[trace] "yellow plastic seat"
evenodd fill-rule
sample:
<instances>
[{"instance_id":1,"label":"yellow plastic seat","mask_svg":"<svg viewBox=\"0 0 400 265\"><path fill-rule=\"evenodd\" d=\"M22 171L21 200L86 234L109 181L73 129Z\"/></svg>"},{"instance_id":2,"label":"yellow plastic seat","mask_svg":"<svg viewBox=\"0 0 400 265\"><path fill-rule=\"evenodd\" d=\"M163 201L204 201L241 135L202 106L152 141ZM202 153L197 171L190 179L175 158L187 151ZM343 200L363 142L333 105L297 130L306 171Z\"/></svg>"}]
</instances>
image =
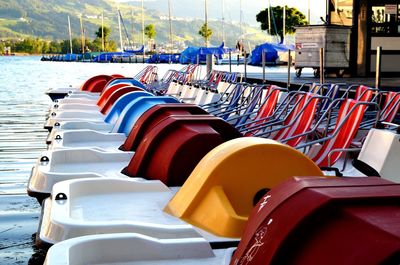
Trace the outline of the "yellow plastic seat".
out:
<instances>
[{"instance_id":1,"label":"yellow plastic seat","mask_svg":"<svg viewBox=\"0 0 400 265\"><path fill-rule=\"evenodd\" d=\"M285 180L293 176L323 176L321 170L310 159L300 152L286 145L267 139L252 137L245 137L232 140L222 144L212 150L201 160L182 187L166 206L164 210L169 213L218 236L237 238L241 236L244 226L253 207L255 196L258 192L264 189L268 190Z\"/></svg>"}]
</instances>

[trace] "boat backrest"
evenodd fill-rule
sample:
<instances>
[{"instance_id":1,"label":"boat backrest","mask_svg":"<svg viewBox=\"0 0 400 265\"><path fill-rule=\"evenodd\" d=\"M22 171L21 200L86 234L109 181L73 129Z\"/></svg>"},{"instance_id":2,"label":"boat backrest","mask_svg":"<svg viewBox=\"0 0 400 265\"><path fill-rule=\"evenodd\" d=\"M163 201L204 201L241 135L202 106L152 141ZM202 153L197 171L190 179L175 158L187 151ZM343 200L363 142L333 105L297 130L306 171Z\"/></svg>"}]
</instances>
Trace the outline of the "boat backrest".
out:
<instances>
[{"instance_id":1,"label":"boat backrest","mask_svg":"<svg viewBox=\"0 0 400 265\"><path fill-rule=\"evenodd\" d=\"M137 80L133 78L129 78L123 77L121 78L115 78L111 80L110 81L105 88L106 89L111 86L117 84L122 83L129 84L133 86L139 87L145 89L147 88L142 84L142 83Z\"/></svg>"},{"instance_id":2,"label":"boat backrest","mask_svg":"<svg viewBox=\"0 0 400 265\"><path fill-rule=\"evenodd\" d=\"M400 105L400 93L391 91L389 92L385 92L386 95L384 105L381 112L380 119L382 121L392 123L396 116L399 111Z\"/></svg>"},{"instance_id":3,"label":"boat backrest","mask_svg":"<svg viewBox=\"0 0 400 265\"><path fill-rule=\"evenodd\" d=\"M259 197L259 193L273 188L285 180L293 176L323 176L321 170L308 158L300 152L288 146L269 139L250 137L243 137L223 143L211 151L200 161L181 188L166 206L165 211L213 234L219 236L237 238L241 236L251 211ZM290 167L285 163L290 161Z\"/></svg>"},{"instance_id":4,"label":"boat backrest","mask_svg":"<svg viewBox=\"0 0 400 265\"><path fill-rule=\"evenodd\" d=\"M102 114L106 114L110 111L112 107L116 102L119 98L128 93L136 91L143 91L143 89L138 87L130 86L124 86L126 87L122 87L114 91L110 96L104 105L100 110L100 111Z\"/></svg>"},{"instance_id":5,"label":"boat backrest","mask_svg":"<svg viewBox=\"0 0 400 265\"><path fill-rule=\"evenodd\" d=\"M131 102L124 108L114 126L112 130L113 133L123 133L128 136L134 125L143 113L155 105L159 104L172 103L180 103L177 99L167 96L143 96L136 99Z\"/></svg>"},{"instance_id":6,"label":"boat backrest","mask_svg":"<svg viewBox=\"0 0 400 265\"><path fill-rule=\"evenodd\" d=\"M373 98L373 97L375 90L375 89L369 87L364 85L359 85L361 86L357 86L354 99L360 101L370 102Z\"/></svg>"},{"instance_id":7,"label":"boat backrest","mask_svg":"<svg viewBox=\"0 0 400 265\"><path fill-rule=\"evenodd\" d=\"M334 150L344 149L349 147L357 132L364 115L367 105L362 102L356 100L350 99L344 99L340 107L339 112L334 130L330 134L328 140L324 142L318 152L317 152L311 156L312 160L321 167L324 167L332 165L339 159L343 151L334 152L331 156L330 153Z\"/></svg>"},{"instance_id":8,"label":"boat backrest","mask_svg":"<svg viewBox=\"0 0 400 265\"><path fill-rule=\"evenodd\" d=\"M323 86L322 89L323 90L320 94L327 97L327 99L323 100L322 99L321 105L319 109L323 112L327 110L330 105L331 102L339 97L340 87L339 85L335 84L328 84L330 85Z\"/></svg>"},{"instance_id":9,"label":"boat backrest","mask_svg":"<svg viewBox=\"0 0 400 265\"><path fill-rule=\"evenodd\" d=\"M146 96L153 96L151 93L143 91L134 91L126 94L119 98L111 108L105 118L105 122L110 124L114 124L119 118L124 109L132 102L141 97Z\"/></svg>"},{"instance_id":10,"label":"boat backrest","mask_svg":"<svg viewBox=\"0 0 400 265\"><path fill-rule=\"evenodd\" d=\"M277 132L273 139L278 141L297 135L302 134L306 132L310 129L313 122L315 118L317 107L320 101L320 97L316 96L312 93L307 93L305 94L301 94L298 96L302 96L302 100L295 108L283 123L283 125L290 125L289 127L283 128ZM299 144L303 140L305 136L297 137L287 141L286 144L293 147Z\"/></svg>"},{"instance_id":11,"label":"boat backrest","mask_svg":"<svg viewBox=\"0 0 400 265\"><path fill-rule=\"evenodd\" d=\"M109 75L98 75L88 79L88 80L84 82L80 89L81 91L96 92L101 92L104 88L104 87L113 77Z\"/></svg>"},{"instance_id":12,"label":"boat backrest","mask_svg":"<svg viewBox=\"0 0 400 265\"><path fill-rule=\"evenodd\" d=\"M277 104L278 98L280 92L280 88L274 85L272 85L268 88L268 92L263 103L262 103L255 116L251 120L255 121L260 120L266 121L265 120L265 118L270 117L273 113ZM256 125L263 122L262 121L260 122L255 122L255 126Z\"/></svg>"},{"instance_id":13,"label":"boat backrest","mask_svg":"<svg viewBox=\"0 0 400 265\"><path fill-rule=\"evenodd\" d=\"M124 83L121 83L113 85L106 90L102 90L104 91L101 93L99 98L96 104L101 108L102 108L112 94L114 92L120 88L125 87L130 85Z\"/></svg>"},{"instance_id":14,"label":"boat backrest","mask_svg":"<svg viewBox=\"0 0 400 265\"><path fill-rule=\"evenodd\" d=\"M152 107L142 114L133 127L126 140L122 146L119 149L123 151L135 151L140 143L148 132L154 127L162 120L166 117L173 115L204 115L208 114L207 112L198 106L193 104L175 104L172 103L168 104L159 104Z\"/></svg>"},{"instance_id":15,"label":"boat backrest","mask_svg":"<svg viewBox=\"0 0 400 265\"><path fill-rule=\"evenodd\" d=\"M138 176L161 181L169 186L181 186L201 159L212 149L224 142L241 136L236 129L224 121L211 115L193 115L174 115L166 117L162 120L145 135L129 164L122 172L130 177Z\"/></svg>"},{"instance_id":16,"label":"boat backrest","mask_svg":"<svg viewBox=\"0 0 400 265\"><path fill-rule=\"evenodd\" d=\"M398 217L400 211L396 204L400 198L400 192L399 185L379 178L311 178L305 177L291 179L274 188L262 197L252 211L239 244L230 261L230 265L293 264L305 265L310 264L341 264L345 265L360 264L397 264L399 259L393 260L398 253L398 247L400 243L400 231L398 223ZM385 241L385 247L381 246Z\"/></svg>"}]
</instances>

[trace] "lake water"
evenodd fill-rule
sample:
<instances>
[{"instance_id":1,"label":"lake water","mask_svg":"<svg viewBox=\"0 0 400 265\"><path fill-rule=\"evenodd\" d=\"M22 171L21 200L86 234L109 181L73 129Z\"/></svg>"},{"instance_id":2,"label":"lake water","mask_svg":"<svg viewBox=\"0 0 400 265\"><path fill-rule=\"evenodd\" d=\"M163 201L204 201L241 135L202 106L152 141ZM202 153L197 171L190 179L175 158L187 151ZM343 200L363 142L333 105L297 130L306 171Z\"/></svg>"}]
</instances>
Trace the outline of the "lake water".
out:
<instances>
[{"instance_id":1,"label":"lake water","mask_svg":"<svg viewBox=\"0 0 400 265\"><path fill-rule=\"evenodd\" d=\"M47 131L43 129L46 114L51 101L44 93L49 87L79 86L82 82L93 75L118 73L127 76L133 76L143 68L144 64L103 64L81 63L47 62L41 62L39 57L0 57L0 264L41 264L40 254L34 247L32 236L37 230L40 207L37 202L26 195L26 186L33 164L42 151L46 149L45 139L47 135ZM160 77L169 69L181 69L182 65L158 65ZM262 72L261 68L255 67L248 67L249 72ZM243 66L233 66L233 71L243 72ZM285 68L269 68L270 72L285 71ZM216 66L216 69L228 69L228 66Z\"/></svg>"}]
</instances>

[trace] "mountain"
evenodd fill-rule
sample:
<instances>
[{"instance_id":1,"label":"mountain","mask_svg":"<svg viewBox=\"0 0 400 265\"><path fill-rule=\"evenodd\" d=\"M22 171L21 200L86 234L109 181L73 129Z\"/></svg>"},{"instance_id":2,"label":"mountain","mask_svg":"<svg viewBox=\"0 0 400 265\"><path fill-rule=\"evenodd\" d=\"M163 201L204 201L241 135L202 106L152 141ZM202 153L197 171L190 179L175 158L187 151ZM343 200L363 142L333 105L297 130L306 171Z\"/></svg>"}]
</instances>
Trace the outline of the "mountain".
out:
<instances>
[{"instance_id":1,"label":"mountain","mask_svg":"<svg viewBox=\"0 0 400 265\"><path fill-rule=\"evenodd\" d=\"M104 24L112 29L111 38L119 41L117 13L117 4L109 0L73 0L69 1L61 0L0 0L0 40L31 37L53 40L68 39L67 17L70 15L73 37L80 38L80 17L82 17L86 38L95 39L95 33L101 24L101 15L104 11ZM203 12L199 5L204 1L196 1L193 5L184 0L174 0L174 14L198 12L199 16L173 17L172 28L175 42L187 45L203 45L203 40L198 34L198 30L204 22L199 12ZM167 0L146 2L144 19L146 24L154 24L157 32L155 43L167 43L169 39L169 24L167 15ZM225 25L226 43L230 46L234 46L240 36L240 32L244 33L245 44L251 43L252 45L263 42L269 37L255 27L244 24L241 31L239 25L227 16ZM119 4L125 27L130 39L133 31L133 40L137 47L142 42L141 27L141 9L131 2ZM216 45L222 42L222 22L217 20L210 20L209 25L214 33L211 39L212 44ZM218 9L213 9L209 11L213 17L217 17Z\"/></svg>"}]
</instances>

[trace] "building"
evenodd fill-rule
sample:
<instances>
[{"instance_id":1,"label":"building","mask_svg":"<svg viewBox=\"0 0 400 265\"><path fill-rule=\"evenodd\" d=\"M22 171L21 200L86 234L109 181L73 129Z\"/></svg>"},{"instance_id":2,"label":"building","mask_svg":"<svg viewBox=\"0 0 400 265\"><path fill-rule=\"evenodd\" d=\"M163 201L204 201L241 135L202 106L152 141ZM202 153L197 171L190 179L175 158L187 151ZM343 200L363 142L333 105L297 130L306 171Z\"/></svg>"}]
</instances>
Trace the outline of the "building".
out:
<instances>
[{"instance_id":1,"label":"building","mask_svg":"<svg viewBox=\"0 0 400 265\"><path fill-rule=\"evenodd\" d=\"M327 22L331 24L348 26L352 27L350 62L353 75L362 76L370 76L375 74L376 51L378 46L382 46L382 75L387 76L400 75L400 0L329 0Z\"/></svg>"}]
</instances>

